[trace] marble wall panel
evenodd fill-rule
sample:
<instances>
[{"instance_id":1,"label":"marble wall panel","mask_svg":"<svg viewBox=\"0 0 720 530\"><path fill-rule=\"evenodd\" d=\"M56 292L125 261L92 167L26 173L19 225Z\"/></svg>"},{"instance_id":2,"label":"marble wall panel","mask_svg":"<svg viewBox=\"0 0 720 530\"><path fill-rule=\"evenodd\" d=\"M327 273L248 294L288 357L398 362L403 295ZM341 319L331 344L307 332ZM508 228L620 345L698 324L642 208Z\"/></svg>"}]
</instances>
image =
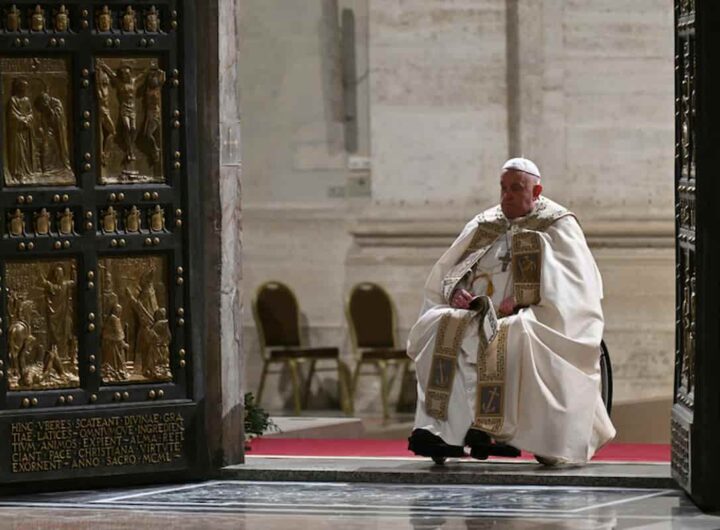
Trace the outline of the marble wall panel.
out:
<instances>
[{"instance_id":1,"label":"marble wall panel","mask_svg":"<svg viewBox=\"0 0 720 530\"><path fill-rule=\"evenodd\" d=\"M376 106L372 125L384 141L373 143L373 175L372 182L373 196L384 202L395 200L421 204L428 199L433 202L462 201L474 196L487 194L487 186L491 186L494 193L497 170L504 158L505 138L496 136L492 131L503 130L505 119L503 108L498 105L496 111L448 110L408 107ZM493 146L499 141L503 144L503 149L497 149Z\"/></svg>"},{"instance_id":2,"label":"marble wall panel","mask_svg":"<svg viewBox=\"0 0 720 530\"><path fill-rule=\"evenodd\" d=\"M503 2L493 1L474 2L425 0L420 2L398 2L394 0L380 0L370 4L370 100L373 171L373 197L382 200L402 199L408 202L423 201L429 197L436 201L456 199L478 188L478 177L495 171L507 150L505 43L505 10Z\"/></svg>"}]
</instances>

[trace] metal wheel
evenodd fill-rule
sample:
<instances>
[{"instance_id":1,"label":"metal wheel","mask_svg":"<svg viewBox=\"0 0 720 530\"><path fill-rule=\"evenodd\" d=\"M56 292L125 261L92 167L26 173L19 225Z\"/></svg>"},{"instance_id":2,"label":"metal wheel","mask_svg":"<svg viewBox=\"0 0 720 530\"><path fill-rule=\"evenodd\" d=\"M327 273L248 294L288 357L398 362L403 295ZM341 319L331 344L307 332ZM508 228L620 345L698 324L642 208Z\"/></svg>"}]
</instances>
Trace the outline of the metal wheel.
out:
<instances>
[{"instance_id":1,"label":"metal wheel","mask_svg":"<svg viewBox=\"0 0 720 530\"><path fill-rule=\"evenodd\" d=\"M600 348L600 361L601 383L601 388L602 398L607 410L608 414L610 414L612 406L613 390L612 367L607 347L604 341L601 341Z\"/></svg>"},{"instance_id":2,"label":"metal wheel","mask_svg":"<svg viewBox=\"0 0 720 530\"><path fill-rule=\"evenodd\" d=\"M432 459L435 464L440 465L444 465L447 460L447 457L445 456L433 456Z\"/></svg>"}]
</instances>

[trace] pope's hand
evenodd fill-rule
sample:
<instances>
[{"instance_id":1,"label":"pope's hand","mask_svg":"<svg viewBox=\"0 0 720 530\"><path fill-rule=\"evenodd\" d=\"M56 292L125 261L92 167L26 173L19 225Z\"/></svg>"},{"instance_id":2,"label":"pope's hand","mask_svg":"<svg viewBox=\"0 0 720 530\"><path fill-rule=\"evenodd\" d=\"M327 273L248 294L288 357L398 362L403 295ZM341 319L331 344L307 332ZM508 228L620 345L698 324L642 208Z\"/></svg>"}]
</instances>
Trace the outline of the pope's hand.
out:
<instances>
[{"instance_id":1,"label":"pope's hand","mask_svg":"<svg viewBox=\"0 0 720 530\"><path fill-rule=\"evenodd\" d=\"M514 297L510 296L510 297L504 299L501 303L499 307L499 313L502 315L509 315L513 314L515 306L515 302Z\"/></svg>"},{"instance_id":2,"label":"pope's hand","mask_svg":"<svg viewBox=\"0 0 720 530\"><path fill-rule=\"evenodd\" d=\"M465 289L457 289L453 294L451 298L451 307L458 309L468 309L469 307L470 301L475 297Z\"/></svg>"}]
</instances>

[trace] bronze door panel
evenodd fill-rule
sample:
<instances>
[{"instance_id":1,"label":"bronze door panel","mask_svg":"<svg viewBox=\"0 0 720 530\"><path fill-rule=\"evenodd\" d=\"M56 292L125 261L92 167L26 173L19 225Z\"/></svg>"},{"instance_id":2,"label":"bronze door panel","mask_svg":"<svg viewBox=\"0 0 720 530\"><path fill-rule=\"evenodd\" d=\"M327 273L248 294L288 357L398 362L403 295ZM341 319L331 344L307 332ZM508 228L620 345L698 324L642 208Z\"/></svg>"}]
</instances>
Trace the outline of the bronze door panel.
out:
<instances>
[{"instance_id":1,"label":"bronze door panel","mask_svg":"<svg viewBox=\"0 0 720 530\"><path fill-rule=\"evenodd\" d=\"M73 258L55 261L13 261L6 264L5 271L7 292L8 318L7 345L9 361L8 374L8 390L30 390L79 387L77 329L75 320L76 304L77 266Z\"/></svg>"},{"instance_id":2,"label":"bronze door panel","mask_svg":"<svg viewBox=\"0 0 720 530\"><path fill-rule=\"evenodd\" d=\"M162 90L166 80L165 71L159 68L159 59L155 57L103 57L95 57L95 80L98 120L98 157L101 161L100 184L136 183L161 183L165 181L163 169L162 128Z\"/></svg>"},{"instance_id":3,"label":"bronze door panel","mask_svg":"<svg viewBox=\"0 0 720 530\"><path fill-rule=\"evenodd\" d=\"M98 265L100 272L99 304L101 319L101 364L102 379L105 384L172 381L172 374L170 368L170 346L172 337L168 321L168 295L166 287L167 269L165 256L144 256L140 257L121 257L101 258Z\"/></svg>"},{"instance_id":4,"label":"bronze door panel","mask_svg":"<svg viewBox=\"0 0 720 530\"><path fill-rule=\"evenodd\" d=\"M93 1L43 2L20 0L0 5L0 307L0 484L94 477L143 476L156 472L164 480L196 473L207 468L203 413L203 367L200 308L202 293L193 280L201 271L198 178L195 131L196 105L195 31L193 27L195 2L189 0Z\"/></svg>"},{"instance_id":5,"label":"bronze door panel","mask_svg":"<svg viewBox=\"0 0 720 530\"><path fill-rule=\"evenodd\" d=\"M72 104L69 59L42 57L22 58L1 57L0 62L0 75L2 90L4 145L4 182L6 186L45 186L72 185L77 182L73 167L73 142L71 120L73 109Z\"/></svg>"}]
</instances>

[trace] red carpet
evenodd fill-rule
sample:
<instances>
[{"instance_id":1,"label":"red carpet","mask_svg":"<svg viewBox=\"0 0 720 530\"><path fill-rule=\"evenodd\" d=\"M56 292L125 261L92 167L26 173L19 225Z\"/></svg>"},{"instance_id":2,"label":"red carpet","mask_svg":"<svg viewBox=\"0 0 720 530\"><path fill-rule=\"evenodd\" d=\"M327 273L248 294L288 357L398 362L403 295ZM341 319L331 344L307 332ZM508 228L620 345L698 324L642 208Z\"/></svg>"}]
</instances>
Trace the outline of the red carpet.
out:
<instances>
[{"instance_id":1,"label":"red carpet","mask_svg":"<svg viewBox=\"0 0 720 530\"><path fill-rule=\"evenodd\" d=\"M249 456L306 456L329 457L411 457L416 456L407 450L407 440L357 439L323 439L275 438L255 438L250 444ZM597 461L670 462L670 446L665 444L636 444L614 443L602 448L592 460ZM531 454L523 452L522 459L534 459Z\"/></svg>"}]
</instances>

